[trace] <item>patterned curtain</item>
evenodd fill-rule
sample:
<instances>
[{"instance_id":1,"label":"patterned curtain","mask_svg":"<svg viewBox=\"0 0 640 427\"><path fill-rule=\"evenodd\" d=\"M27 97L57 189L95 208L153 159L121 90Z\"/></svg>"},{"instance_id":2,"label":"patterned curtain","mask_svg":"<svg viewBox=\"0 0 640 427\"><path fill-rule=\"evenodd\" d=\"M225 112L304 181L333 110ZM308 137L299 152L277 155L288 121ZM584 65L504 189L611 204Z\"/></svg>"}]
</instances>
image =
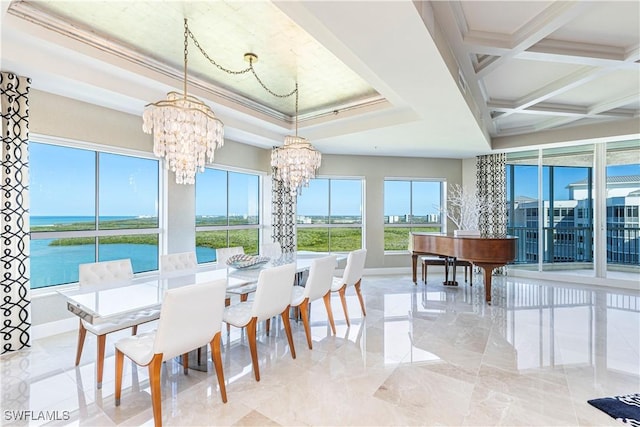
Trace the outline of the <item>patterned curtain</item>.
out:
<instances>
[{"instance_id":1,"label":"patterned curtain","mask_svg":"<svg viewBox=\"0 0 640 427\"><path fill-rule=\"evenodd\" d=\"M0 89L2 124L2 170L1 247L0 262L2 266L2 329L3 343L2 354L22 349L30 346L30 328L31 324L30 313L29 223L28 160L28 124L29 110L28 99L31 80L8 72L0 72Z\"/></svg>"},{"instance_id":2,"label":"patterned curtain","mask_svg":"<svg viewBox=\"0 0 640 427\"><path fill-rule=\"evenodd\" d=\"M275 179L275 166L272 170L272 209L273 241L280 244L283 253L296 252L295 206L296 201L285 187L283 182Z\"/></svg>"},{"instance_id":3,"label":"patterned curtain","mask_svg":"<svg viewBox=\"0 0 640 427\"><path fill-rule=\"evenodd\" d=\"M477 195L480 200L487 200L486 206L481 211L479 222L480 234L498 237L506 236L507 228L506 191L506 153L498 154L486 155L477 157ZM506 267L494 269L494 274L506 274Z\"/></svg>"}]
</instances>

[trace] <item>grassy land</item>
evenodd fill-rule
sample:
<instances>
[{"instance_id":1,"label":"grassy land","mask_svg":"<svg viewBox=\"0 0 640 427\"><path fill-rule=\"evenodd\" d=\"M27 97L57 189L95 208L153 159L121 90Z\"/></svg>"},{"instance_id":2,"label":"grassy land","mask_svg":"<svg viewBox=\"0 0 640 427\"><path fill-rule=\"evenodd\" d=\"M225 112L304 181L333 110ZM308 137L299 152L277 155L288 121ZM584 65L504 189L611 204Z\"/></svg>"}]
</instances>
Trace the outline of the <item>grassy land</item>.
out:
<instances>
[{"instance_id":1,"label":"grassy land","mask_svg":"<svg viewBox=\"0 0 640 427\"><path fill-rule=\"evenodd\" d=\"M330 240L332 251L345 252L361 248L362 244L362 230L358 228L332 228L316 227L298 229L298 250L314 251L319 252L328 251ZM196 247L204 247L213 249L223 247L242 246L247 254L258 254L258 229L229 230L227 243L227 231L205 231L196 233ZM108 230L153 228L158 227L157 218L136 218L134 219L102 221L99 228ZM404 228L384 227L385 250L406 250L408 246L409 229ZM139 244L158 245L158 238L156 234L144 235L108 236L98 238L100 244ZM71 231L90 230L95 229L94 223L78 223L32 227L31 232L48 231ZM52 240L49 246L94 245L95 237L83 237L81 238L64 238ZM434 232L439 230L432 227L414 228L413 231Z\"/></svg>"},{"instance_id":2,"label":"grassy land","mask_svg":"<svg viewBox=\"0 0 640 427\"><path fill-rule=\"evenodd\" d=\"M158 227L158 218L132 218L130 219L101 221L99 224L101 230L135 229L154 228ZM158 245L158 236L154 234L149 235L106 236L99 238L99 244L143 244ZM78 223L59 224L40 226L32 226L30 231L35 233L40 232L82 231L91 230L95 230L95 222L76 222ZM94 237L76 237L72 238L65 238L55 239L50 242L49 246L93 245L96 242Z\"/></svg>"}]
</instances>

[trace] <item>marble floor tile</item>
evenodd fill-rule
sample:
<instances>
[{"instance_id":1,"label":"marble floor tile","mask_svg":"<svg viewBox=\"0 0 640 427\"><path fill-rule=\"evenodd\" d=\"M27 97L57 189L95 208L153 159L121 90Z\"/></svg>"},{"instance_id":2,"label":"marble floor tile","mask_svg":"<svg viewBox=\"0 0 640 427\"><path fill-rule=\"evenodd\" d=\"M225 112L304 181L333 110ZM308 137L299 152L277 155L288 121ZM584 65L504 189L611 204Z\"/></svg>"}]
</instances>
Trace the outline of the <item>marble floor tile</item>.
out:
<instances>
[{"instance_id":1,"label":"marble floor tile","mask_svg":"<svg viewBox=\"0 0 640 427\"><path fill-rule=\"evenodd\" d=\"M297 426L444 425L487 426L577 425L582 426L620 425L615 420L586 403L587 399L640 392L640 292L511 277L494 277L492 305L485 304L482 278L476 274L473 286L444 287L438 274L430 274L428 283L414 285L408 275L365 276L361 283L367 311L364 317L353 289L347 291L349 327L337 295L331 297L337 333L331 334L324 304L315 302L310 311L313 351L308 348L302 322L291 320L297 358L292 356L280 319L273 321L269 337L262 324L257 332L261 382L255 381L245 330L232 328L227 335L223 327L222 354L228 402L223 404L210 357L207 372L192 370L185 376L177 360L166 361L161 373L163 424L169 426ZM74 367L77 330L35 340L29 349L1 356L2 425L29 425L130 426L153 425L147 369L125 362L121 406L114 405L114 341L131 333L125 330L108 336L103 388L96 388L95 337L88 335L80 367ZM50 419L32 419L39 414Z\"/></svg>"}]
</instances>

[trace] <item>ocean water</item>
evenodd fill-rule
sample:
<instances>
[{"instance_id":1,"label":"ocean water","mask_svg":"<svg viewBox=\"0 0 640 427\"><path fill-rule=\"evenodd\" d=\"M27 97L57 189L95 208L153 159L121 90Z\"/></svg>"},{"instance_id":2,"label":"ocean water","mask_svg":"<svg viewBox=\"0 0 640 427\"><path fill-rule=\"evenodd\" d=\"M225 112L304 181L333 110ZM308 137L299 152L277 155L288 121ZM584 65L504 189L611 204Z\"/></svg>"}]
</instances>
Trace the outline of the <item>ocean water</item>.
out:
<instances>
[{"instance_id":1,"label":"ocean water","mask_svg":"<svg viewBox=\"0 0 640 427\"><path fill-rule=\"evenodd\" d=\"M78 264L127 258L131 258L134 273L157 270L159 261L158 246L145 244L102 244L99 248L99 259L96 259L96 248L95 244L83 245L59 246L49 246L54 239L32 239L30 246L30 273L32 289L41 288L54 285L78 282ZM53 216L31 217L31 225L45 225L93 221L95 217L79 216L57 217ZM202 262L215 260L215 249L201 247L195 249L198 260ZM128 216L112 217L101 217L102 220L130 219L135 217Z\"/></svg>"},{"instance_id":2,"label":"ocean water","mask_svg":"<svg viewBox=\"0 0 640 427\"><path fill-rule=\"evenodd\" d=\"M72 223L85 222L91 222L95 221L95 216L30 216L30 226L41 226L48 225ZM100 221L116 220L120 220L131 219L136 218L136 216L100 216Z\"/></svg>"}]
</instances>

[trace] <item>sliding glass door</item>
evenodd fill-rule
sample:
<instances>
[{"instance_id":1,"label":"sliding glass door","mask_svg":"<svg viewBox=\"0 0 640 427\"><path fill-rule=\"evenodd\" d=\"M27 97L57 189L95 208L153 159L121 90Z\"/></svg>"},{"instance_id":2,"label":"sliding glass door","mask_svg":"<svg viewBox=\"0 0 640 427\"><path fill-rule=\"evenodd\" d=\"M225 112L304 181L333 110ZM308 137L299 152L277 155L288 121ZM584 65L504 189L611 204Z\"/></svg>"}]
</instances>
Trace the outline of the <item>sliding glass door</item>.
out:
<instances>
[{"instance_id":1,"label":"sliding glass door","mask_svg":"<svg viewBox=\"0 0 640 427\"><path fill-rule=\"evenodd\" d=\"M640 274L640 230L639 217L640 195L640 140L608 143L606 153L606 241L607 277L614 278L626 278L629 272Z\"/></svg>"},{"instance_id":2,"label":"sliding glass door","mask_svg":"<svg viewBox=\"0 0 640 427\"><path fill-rule=\"evenodd\" d=\"M508 154L507 165L508 233L518 237L518 256L512 268L554 272L558 274L566 274L603 277L625 280L640 280L640 141L633 140L529 151Z\"/></svg>"},{"instance_id":3,"label":"sliding glass door","mask_svg":"<svg viewBox=\"0 0 640 427\"><path fill-rule=\"evenodd\" d=\"M584 146L547 149L542 151L542 183L543 217L541 246L544 254L542 258L542 270L549 271L564 272L593 276L593 232L594 228L593 215L593 185L594 145L584 145Z\"/></svg>"}]
</instances>

